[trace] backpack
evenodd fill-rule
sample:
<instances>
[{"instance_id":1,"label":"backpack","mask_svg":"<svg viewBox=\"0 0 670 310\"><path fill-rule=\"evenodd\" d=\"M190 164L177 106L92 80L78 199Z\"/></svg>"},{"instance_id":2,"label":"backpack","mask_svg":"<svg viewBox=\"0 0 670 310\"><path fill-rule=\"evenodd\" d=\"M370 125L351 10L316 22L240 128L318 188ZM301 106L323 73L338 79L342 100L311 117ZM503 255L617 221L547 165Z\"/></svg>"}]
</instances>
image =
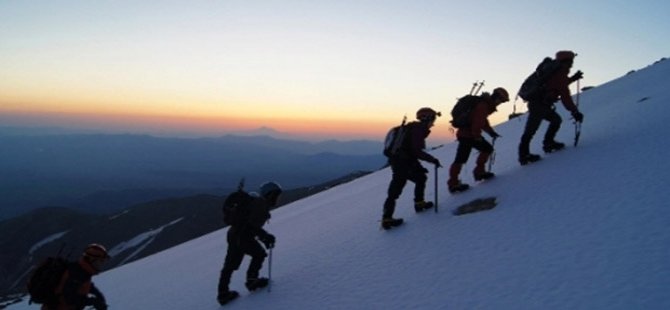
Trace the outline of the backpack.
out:
<instances>
[{"instance_id":1,"label":"backpack","mask_svg":"<svg viewBox=\"0 0 670 310\"><path fill-rule=\"evenodd\" d=\"M471 95L467 95L460 98L454 106L451 111L452 120L451 121L452 127L457 128L466 128L470 125L471 119L471 115L477 103L481 100L481 96Z\"/></svg>"},{"instance_id":2,"label":"backpack","mask_svg":"<svg viewBox=\"0 0 670 310\"><path fill-rule=\"evenodd\" d=\"M405 124L406 119L405 117L401 125L391 128L388 132L385 138L383 154L389 158L396 156L402 148L405 142L406 136L408 136L409 128L409 124Z\"/></svg>"},{"instance_id":3,"label":"backpack","mask_svg":"<svg viewBox=\"0 0 670 310\"><path fill-rule=\"evenodd\" d=\"M47 304L54 304L58 302L58 296L56 296L56 290L69 264L66 259L59 257L49 257L36 267L28 281L27 287L30 298L30 303Z\"/></svg>"},{"instance_id":4,"label":"backpack","mask_svg":"<svg viewBox=\"0 0 670 310\"><path fill-rule=\"evenodd\" d=\"M525 101L537 100L543 97L546 83L549 79L560 67L560 62L546 56L536 68L536 70L527 77L522 84L517 94Z\"/></svg>"},{"instance_id":5,"label":"backpack","mask_svg":"<svg viewBox=\"0 0 670 310\"><path fill-rule=\"evenodd\" d=\"M244 223L249 214L248 206L253 199L253 197L248 193L241 188L236 191L228 195L223 204L222 210L224 223L231 226L236 226L240 225Z\"/></svg>"}]
</instances>

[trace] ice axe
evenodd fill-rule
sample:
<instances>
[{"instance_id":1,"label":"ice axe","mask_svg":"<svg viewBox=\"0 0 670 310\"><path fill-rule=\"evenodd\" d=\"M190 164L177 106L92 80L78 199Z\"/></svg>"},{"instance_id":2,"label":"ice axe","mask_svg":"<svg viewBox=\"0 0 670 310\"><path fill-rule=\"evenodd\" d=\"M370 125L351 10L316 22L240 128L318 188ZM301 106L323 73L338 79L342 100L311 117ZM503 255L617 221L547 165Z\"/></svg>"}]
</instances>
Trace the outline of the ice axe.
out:
<instances>
[{"instance_id":1,"label":"ice axe","mask_svg":"<svg viewBox=\"0 0 670 310\"><path fill-rule=\"evenodd\" d=\"M438 166L436 163L434 170L435 170L434 195L435 201L435 205L434 207L435 213L438 213Z\"/></svg>"},{"instance_id":2,"label":"ice axe","mask_svg":"<svg viewBox=\"0 0 670 310\"><path fill-rule=\"evenodd\" d=\"M581 133L581 122L579 122L575 119L574 123L575 125L574 147L576 147L578 144ZM580 87L580 80L577 80L577 87L576 102L576 106L579 107Z\"/></svg>"}]
</instances>

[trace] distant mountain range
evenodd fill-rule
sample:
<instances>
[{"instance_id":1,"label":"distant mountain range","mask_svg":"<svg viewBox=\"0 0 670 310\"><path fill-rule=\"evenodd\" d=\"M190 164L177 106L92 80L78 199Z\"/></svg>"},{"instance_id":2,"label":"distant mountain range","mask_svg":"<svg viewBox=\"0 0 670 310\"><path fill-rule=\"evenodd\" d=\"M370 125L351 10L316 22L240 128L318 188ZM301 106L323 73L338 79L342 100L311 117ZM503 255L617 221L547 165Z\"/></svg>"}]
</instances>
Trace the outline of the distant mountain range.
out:
<instances>
[{"instance_id":1,"label":"distant mountain range","mask_svg":"<svg viewBox=\"0 0 670 310\"><path fill-rule=\"evenodd\" d=\"M198 195L156 200L138 204L109 215L96 215L62 207L40 208L8 220L0 221L0 296L23 291L31 269L46 257L56 255L60 250L62 255L76 260L85 244L96 242L106 245L112 256L111 262L105 268L112 268L158 252L208 233L223 227L221 207L226 195ZM322 184L286 190L280 199L280 205L286 204L364 175L367 172L358 172Z\"/></svg>"},{"instance_id":2,"label":"distant mountain range","mask_svg":"<svg viewBox=\"0 0 670 310\"><path fill-rule=\"evenodd\" d=\"M287 187L297 187L320 183L357 171L369 171L382 167L386 161L380 151L381 141L335 141L308 142L254 135L250 136L235 135L207 138L171 138L129 134L44 134L42 130L36 129L29 133L10 127L0 127L0 220L12 217L32 209L49 206L71 207L93 213L102 214L116 211L137 203L156 199L200 194L221 195L235 186L240 178L245 177L249 184L258 184L270 179L275 180Z\"/></svg>"},{"instance_id":3,"label":"distant mountain range","mask_svg":"<svg viewBox=\"0 0 670 310\"><path fill-rule=\"evenodd\" d=\"M66 129L36 128L28 131L9 127L0 127L0 223L0 295L22 289L32 266L44 257L55 254L64 245L63 253L77 256L81 246L91 242L100 242L109 246L114 255L109 268L135 260L221 228L220 208L225 195L234 189L242 177L246 178L247 189L253 191L265 180L276 180L287 189L280 203L288 203L385 166L385 159L381 153L381 141L329 141L311 142L277 138L264 135L232 135L204 138L172 138L133 134L68 133Z\"/></svg>"}]
</instances>

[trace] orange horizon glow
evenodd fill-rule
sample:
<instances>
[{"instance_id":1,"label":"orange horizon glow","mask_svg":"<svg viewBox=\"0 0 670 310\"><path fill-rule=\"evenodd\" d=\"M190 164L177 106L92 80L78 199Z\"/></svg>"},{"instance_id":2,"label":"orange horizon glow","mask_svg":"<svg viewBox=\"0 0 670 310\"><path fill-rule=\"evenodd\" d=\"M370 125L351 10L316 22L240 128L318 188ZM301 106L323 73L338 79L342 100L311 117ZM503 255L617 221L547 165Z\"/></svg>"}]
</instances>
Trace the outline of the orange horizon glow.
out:
<instances>
[{"instance_id":1,"label":"orange horizon glow","mask_svg":"<svg viewBox=\"0 0 670 310\"><path fill-rule=\"evenodd\" d=\"M263 127L271 128L281 133L311 140L320 139L329 139L352 140L361 139L382 140L389 128L399 124L401 120L371 119L348 119L301 117L246 117L248 118L211 115L157 115L126 113L100 113L90 112L38 111L11 109L0 109L0 115L16 120L22 126L51 126L72 127L82 129L91 129L121 131L125 131L129 133L172 133L181 132L205 136L220 135L253 130ZM433 129L429 140L453 140L453 135L446 124L442 124L438 121Z\"/></svg>"}]
</instances>

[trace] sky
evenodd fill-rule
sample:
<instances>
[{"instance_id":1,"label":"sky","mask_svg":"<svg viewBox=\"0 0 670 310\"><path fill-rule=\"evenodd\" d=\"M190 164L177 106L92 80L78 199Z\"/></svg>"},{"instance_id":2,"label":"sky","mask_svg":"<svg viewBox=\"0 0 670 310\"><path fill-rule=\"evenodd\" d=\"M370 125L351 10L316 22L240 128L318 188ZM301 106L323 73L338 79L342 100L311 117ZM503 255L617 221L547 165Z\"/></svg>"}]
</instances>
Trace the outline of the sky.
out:
<instances>
[{"instance_id":1,"label":"sky","mask_svg":"<svg viewBox=\"0 0 670 310\"><path fill-rule=\"evenodd\" d=\"M395 216L404 218L407 224L389 231L379 229L382 206L391 173L387 168L274 210L266 229L278 237L272 260L272 289L251 294L244 289L244 273L249 261L247 257L233 277L230 288L241 292L240 298L222 308L216 302L216 284L225 253L227 228L220 230L151 256L108 271L94 278L97 287L104 292L111 309L524 309L670 309L670 299L666 289L670 287L669 208L667 144L659 144L657 136L650 133L666 131L670 107L665 100L670 81L670 59L654 66L584 93L581 100L585 116L580 143L576 148L569 143L565 150L543 156L542 161L521 167L516 161L516 140L505 138L518 135L523 129L524 122L512 120L494 128L503 136L496 145L495 179L475 184L469 172L473 167L472 157L460 177L473 186L469 191L455 195L446 194L447 168L438 169L439 212L413 213L411 184L399 199ZM449 213L459 205L483 197L496 197L498 204L493 210L456 217ZM449 162L455 154L457 144L451 143L431 152L443 162ZM568 122L556 136L559 141L571 142L575 131ZM434 198L435 175L430 172L426 192L428 198ZM25 302L7 307L11 310L36 309ZM541 142L536 136L531 149L539 153ZM267 262L260 274L269 275Z\"/></svg>"},{"instance_id":2,"label":"sky","mask_svg":"<svg viewBox=\"0 0 670 310\"><path fill-rule=\"evenodd\" d=\"M412 119L416 110L427 105L447 115L457 98L469 92L473 82L485 80L484 92L502 85L514 95L523 80L543 58L565 48L579 53L574 68L585 72L582 86L596 86L666 56L670 47L667 37L670 24L665 13L670 6L666 1L515 1L511 3L496 1L73 1L1 1L0 8L0 126L54 126L163 134L212 135L268 127L304 138L381 139L390 126L397 125L405 114ZM490 119L496 124L514 110L525 111L524 103L507 103ZM433 136L440 139L450 136L447 116L436 123Z\"/></svg>"}]
</instances>

